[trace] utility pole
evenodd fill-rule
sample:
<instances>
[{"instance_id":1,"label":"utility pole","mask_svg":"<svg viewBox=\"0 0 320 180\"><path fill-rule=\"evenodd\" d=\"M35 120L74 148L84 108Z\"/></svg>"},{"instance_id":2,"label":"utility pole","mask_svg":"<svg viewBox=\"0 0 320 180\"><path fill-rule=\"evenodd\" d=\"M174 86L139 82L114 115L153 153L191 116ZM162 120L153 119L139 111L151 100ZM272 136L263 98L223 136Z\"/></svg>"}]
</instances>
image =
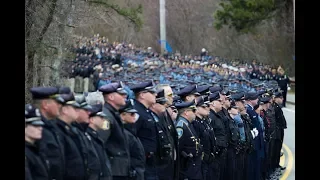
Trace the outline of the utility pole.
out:
<instances>
[{"instance_id":1,"label":"utility pole","mask_svg":"<svg viewBox=\"0 0 320 180\"><path fill-rule=\"evenodd\" d=\"M165 11L166 13L165 4L165 0L159 0L160 6L160 35L161 50L161 54L163 54L166 49L166 23L165 18L166 20L166 16Z\"/></svg>"},{"instance_id":2,"label":"utility pole","mask_svg":"<svg viewBox=\"0 0 320 180\"><path fill-rule=\"evenodd\" d=\"M294 27L294 35L295 33L295 0L293 0L293 13Z\"/></svg>"}]
</instances>

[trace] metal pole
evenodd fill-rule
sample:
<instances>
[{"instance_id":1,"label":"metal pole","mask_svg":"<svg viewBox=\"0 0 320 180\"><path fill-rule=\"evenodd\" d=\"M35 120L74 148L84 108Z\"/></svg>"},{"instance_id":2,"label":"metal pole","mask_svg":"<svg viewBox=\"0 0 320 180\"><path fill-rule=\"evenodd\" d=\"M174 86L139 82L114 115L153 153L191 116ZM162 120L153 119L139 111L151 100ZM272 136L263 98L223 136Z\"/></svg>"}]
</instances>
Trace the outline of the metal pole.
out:
<instances>
[{"instance_id":1,"label":"metal pole","mask_svg":"<svg viewBox=\"0 0 320 180\"><path fill-rule=\"evenodd\" d=\"M295 0L293 0L293 12L294 26L294 35L295 33Z\"/></svg>"},{"instance_id":2,"label":"metal pole","mask_svg":"<svg viewBox=\"0 0 320 180\"><path fill-rule=\"evenodd\" d=\"M165 0L159 0L160 6L160 36L161 50L161 54L163 54L166 49L166 24L165 17L166 19L165 10L166 12L165 7Z\"/></svg>"}]
</instances>

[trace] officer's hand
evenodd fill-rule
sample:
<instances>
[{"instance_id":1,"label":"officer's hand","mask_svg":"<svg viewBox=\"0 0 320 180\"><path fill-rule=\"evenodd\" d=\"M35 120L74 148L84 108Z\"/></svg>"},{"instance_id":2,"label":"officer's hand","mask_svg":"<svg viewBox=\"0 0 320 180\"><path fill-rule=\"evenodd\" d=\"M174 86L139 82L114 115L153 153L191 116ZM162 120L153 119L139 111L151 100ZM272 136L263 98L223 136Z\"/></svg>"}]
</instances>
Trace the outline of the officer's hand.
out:
<instances>
[{"instance_id":1,"label":"officer's hand","mask_svg":"<svg viewBox=\"0 0 320 180\"><path fill-rule=\"evenodd\" d=\"M257 129L255 127L253 130L255 134L256 138L257 137L259 133Z\"/></svg>"},{"instance_id":2,"label":"officer's hand","mask_svg":"<svg viewBox=\"0 0 320 180\"><path fill-rule=\"evenodd\" d=\"M292 89L288 86L287 90L290 91Z\"/></svg>"}]
</instances>

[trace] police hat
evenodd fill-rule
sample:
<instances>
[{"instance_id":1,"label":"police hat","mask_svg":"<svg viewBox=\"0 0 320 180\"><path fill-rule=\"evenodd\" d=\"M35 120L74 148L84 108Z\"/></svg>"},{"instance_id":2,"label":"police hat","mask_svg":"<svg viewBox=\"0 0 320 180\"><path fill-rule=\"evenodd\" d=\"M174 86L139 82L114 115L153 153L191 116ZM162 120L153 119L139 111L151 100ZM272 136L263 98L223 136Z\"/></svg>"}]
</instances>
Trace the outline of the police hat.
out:
<instances>
[{"instance_id":1,"label":"police hat","mask_svg":"<svg viewBox=\"0 0 320 180\"><path fill-rule=\"evenodd\" d=\"M282 92L275 92L274 95L275 98L279 98L283 97Z\"/></svg>"},{"instance_id":2,"label":"police hat","mask_svg":"<svg viewBox=\"0 0 320 180\"><path fill-rule=\"evenodd\" d=\"M125 91L123 83L120 81L118 82L111 83L101 86L98 90L104 94L108 94L111 93L116 92L120 94L127 94L127 92Z\"/></svg>"},{"instance_id":3,"label":"police hat","mask_svg":"<svg viewBox=\"0 0 320 180\"><path fill-rule=\"evenodd\" d=\"M92 106L87 103L85 99L85 97L86 96L82 95L79 97L75 97L76 102L80 105L80 109L83 109L89 111L91 110Z\"/></svg>"},{"instance_id":4,"label":"police hat","mask_svg":"<svg viewBox=\"0 0 320 180\"><path fill-rule=\"evenodd\" d=\"M35 100L46 99L53 99L55 100L59 103L64 103L64 100L60 97L59 92L59 88L55 87L34 87L30 89L30 93L32 94L32 98Z\"/></svg>"},{"instance_id":5,"label":"police hat","mask_svg":"<svg viewBox=\"0 0 320 180\"><path fill-rule=\"evenodd\" d=\"M163 104L164 104L168 101L167 100L165 97L164 93L164 89L163 89L157 92L156 100L156 103Z\"/></svg>"},{"instance_id":6,"label":"police hat","mask_svg":"<svg viewBox=\"0 0 320 180\"><path fill-rule=\"evenodd\" d=\"M220 92L222 91L222 88L219 86L212 86L214 87L210 87L209 89L211 93Z\"/></svg>"},{"instance_id":7,"label":"police hat","mask_svg":"<svg viewBox=\"0 0 320 180\"><path fill-rule=\"evenodd\" d=\"M228 88L224 88L221 92L221 94L227 96L225 97L230 97L231 93L230 95L230 92Z\"/></svg>"},{"instance_id":8,"label":"police hat","mask_svg":"<svg viewBox=\"0 0 320 180\"><path fill-rule=\"evenodd\" d=\"M126 101L126 105L122 107L119 109L119 113L127 112L128 113L135 113L139 112L135 109L134 108L134 103L133 99L130 99Z\"/></svg>"},{"instance_id":9,"label":"police hat","mask_svg":"<svg viewBox=\"0 0 320 180\"><path fill-rule=\"evenodd\" d=\"M62 86L64 87L59 87L59 94L68 94L72 93L71 89L69 88L71 87Z\"/></svg>"},{"instance_id":10,"label":"police hat","mask_svg":"<svg viewBox=\"0 0 320 180\"><path fill-rule=\"evenodd\" d=\"M258 99L259 95L255 92L250 91L252 92L247 92L245 95L245 100L254 100Z\"/></svg>"},{"instance_id":11,"label":"police hat","mask_svg":"<svg viewBox=\"0 0 320 180\"><path fill-rule=\"evenodd\" d=\"M205 105L205 100L203 96L199 96L201 97L197 97L196 100L196 104L197 108L199 106L205 107L208 107L206 103Z\"/></svg>"},{"instance_id":12,"label":"police hat","mask_svg":"<svg viewBox=\"0 0 320 180\"><path fill-rule=\"evenodd\" d=\"M207 105L211 104L210 103L209 99L209 95L207 96L203 96L204 98L204 103Z\"/></svg>"},{"instance_id":13,"label":"police hat","mask_svg":"<svg viewBox=\"0 0 320 180\"><path fill-rule=\"evenodd\" d=\"M235 101L240 101L245 100L245 94L243 92L239 92L231 95L231 99Z\"/></svg>"},{"instance_id":14,"label":"police hat","mask_svg":"<svg viewBox=\"0 0 320 180\"><path fill-rule=\"evenodd\" d=\"M181 102L182 101L180 97L181 96L174 96L173 99L173 103Z\"/></svg>"},{"instance_id":15,"label":"police hat","mask_svg":"<svg viewBox=\"0 0 320 180\"><path fill-rule=\"evenodd\" d=\"M177 94L178 95L181 97L183 97L194 94L195 95L200 95L197 91L197 85L189 85L180 90Z\"/></svg>"},{"instance_id":16,"label":"police hat","mask_svg":"<svg viewBox=\"0 0 320 180\"><path fill-rule=\"evenodd\" d=\"M195 101L191 101L189 102L181 101L183 102L176 103L175 106L178 110L183 109L196 109L196 106Z\"/></svg>"},{"instance_id":17,"label":"police hat","mask_svg":"<svg viewBox=\"0 0 320 180\"><path fill-rule=\"evenodd\" d=\"M231 100L230 103L230 108L238 108L238 105L237 107L234 100Z\"/></svg>"},{"instance_id":18,"label":"police hat","mask_svg":"<svg viewBox=\"0 0 320 180\"><path fill-rule=\"evenodd\" d=\"M69 93L71 94L62 94L61 96L64 100L64 101L63 105L65 106L69 105L74 107L75 108L80 108L80 104L75 101L75 97L74 97L73 93Z\"/></svg>"},{"instance_id":19,"label":"police hat","mask_svg":"<svg viewBox=\"0 0 320 180\"><path fill-rule=\"evenodd\" d=\"M135 93L136 93L140 92L145 91L153 93L156 93L156 90L155 90L153 81L147 81L149 82L145 82L138 84L136 84L130 87L131 90Z\"/></svg>"},{"instance_id":20,"label":"police hat","mask_svg":"<svg viewBox=\"0 0 320 180\"><path fill-rule=\"evenodd\" d=\"M25 123L28 124L36 126L43 126L44 124L42 120L41 119L41 115L39 109L34 107L34 106L30 104L26 104L25 107Z\"/></svg>"},{"instance_id":21,"label":"police hat","mask_svg":"<svg viewBox=\"0 0 320 180\"><path fill-rule=\"evenodd\" d=\"M101 104L94 104L96 105L92 105L92 107L90 111L89 117L99 116L102 117L106 117L106 115L107 114L103 113L103 105Z\"/></svg>"},{"instance_id":22,"label":"police hat","mask_svg":"<svg viewBox=\"0 0 320 180\"><path fill-rule=\"evenodd\" d=\"M209 95L209 100L210 102L218 100L220 100L220 96L219 92L215 92Z\"/></svg>"},{"instance_id":23,"label":"police hat","mask_svg":"<svg viewBox=\"0 0 320 180\"><path fill-rule=\"evenodd\" d=\"M271 98L271 97L266 96L264 97L263 97L259 99L262 104L266 104L270 102Z\"/></svg>"},{"instance_id":24,"label":"police hat","mask_svg":"<svg viewBox=\"0 0 320 180\"><path fill-rule=\"evenodd\" d=\"M202 85L197 87L197 92L202 95L206 95L210 94L210 90L208 89L212 86L210 85Z\"/></svg>"},{"instance_id":25,"label":"police hat","mask_svg":"<svg viewBox=\"0 0 320 180\"><path fill-rule=\"evenodd\" d=\"M257 92L259 97L260 96L261 96L266 93L266 90L262 90L264 89L260 90Z\"/></svg>"}]
</instances>

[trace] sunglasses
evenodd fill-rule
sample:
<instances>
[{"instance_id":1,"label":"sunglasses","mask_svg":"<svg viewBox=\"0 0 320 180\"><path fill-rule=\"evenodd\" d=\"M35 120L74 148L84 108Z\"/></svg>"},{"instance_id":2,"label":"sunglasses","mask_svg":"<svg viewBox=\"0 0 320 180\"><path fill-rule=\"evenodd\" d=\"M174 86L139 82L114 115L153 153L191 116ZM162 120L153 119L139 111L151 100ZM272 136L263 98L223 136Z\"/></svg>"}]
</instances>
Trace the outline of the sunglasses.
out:
<instances>
[{"instance_id":1,"label":"sunglasses","mask_svg":"<svg viewBox=\"0 0 320 180\"><path fill-rule=\"evenodd\" d=\"M196 111L196 109L189 109L186 111L192 111L194 114Z\"/></svg>"}]
</instances>

